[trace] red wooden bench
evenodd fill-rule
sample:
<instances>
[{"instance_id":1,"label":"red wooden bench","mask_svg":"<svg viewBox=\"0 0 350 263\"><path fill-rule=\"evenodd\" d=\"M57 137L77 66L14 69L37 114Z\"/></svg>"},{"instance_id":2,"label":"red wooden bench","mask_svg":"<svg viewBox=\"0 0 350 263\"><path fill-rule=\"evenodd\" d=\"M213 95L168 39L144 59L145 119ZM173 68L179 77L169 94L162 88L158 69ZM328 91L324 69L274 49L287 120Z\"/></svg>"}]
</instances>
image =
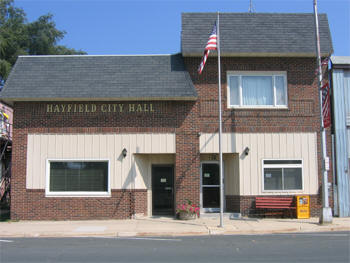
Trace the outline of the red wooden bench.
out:
<instances>
[{"instance_id":1,"label":"red wooden bench","mask_svg":"<svg viewBox=\"0 0 350 263\"><path fill-rule=\"evenodd\" d=\"M255 204L256 209L260 209L269 210L267 211L275 210L275 212L273 213L270 212L270 214L275 214L281 213L283 214L286 210L290 212L290 216L292 213L296 208L294 200L294 197L279 197L275 196L277 197L256 197Z\"/></svg>"}]
</instances>

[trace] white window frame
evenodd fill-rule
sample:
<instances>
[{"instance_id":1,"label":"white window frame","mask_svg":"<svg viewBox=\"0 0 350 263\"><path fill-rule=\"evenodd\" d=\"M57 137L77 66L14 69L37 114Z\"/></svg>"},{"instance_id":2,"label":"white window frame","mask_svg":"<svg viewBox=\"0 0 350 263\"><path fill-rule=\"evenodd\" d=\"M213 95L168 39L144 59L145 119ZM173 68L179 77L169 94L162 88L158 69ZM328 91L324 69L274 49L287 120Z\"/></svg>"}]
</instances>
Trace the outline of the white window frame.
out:
<instances>
[{"instance_id":1,"label":"white window frame","mask_svg":"<svg viewBox=\"0 0 350 263\"><path fill-rule=\"evenodd\" d=\"M236 108L249 109L288 109L288 90L287 75L286 71L227 71L227 107L232 109ZM243 105L242 86L242 76L272 76L273 88L273 105ZM240 105L230 105L230 76L239 76L239 97L240 95L239 101ZM284 90L286 98L286 105L276 105L276 94L275 77L278 76L284 76Z\"/></svg>"},{"instance_id":2,"label":"white window frame","mask_svg":"<svg viewBox=\"0 0 350 263\"><path fill-rule=\"evenodd\" d=\"M111 178L110 174L111 174L110 160L108 159L47 159L46 162L46 186L45 193L46 197L111 197ZM108 186L107 184L108 191L101 192L85 191L50 191L50 163L52 162L107 162L108 164Z\"/></svg>"},{"instance_id":3,"label":"white window frame","mask_svg":"<svg viewBox=\"0 0 350 263\"><path fill-rule=\"evenodd\" d=\"M262 177L261 175L262 181L262 192L266 193L269 192L279 193L286 192L291 192L300 193L304 191L304 177L303 164L303 160L301 159L296 158L294 159L263 159L262 162ZM265 190L264 181L264 169L266 168L301 168L301 177L302 188L300 189L292 189L282 190L284 189L278 190ZM264 164L264 161L301 161L301 164ZM282 186L284 186L283 183L283 174L282 177Z\"/></svg>"}]
</instances>

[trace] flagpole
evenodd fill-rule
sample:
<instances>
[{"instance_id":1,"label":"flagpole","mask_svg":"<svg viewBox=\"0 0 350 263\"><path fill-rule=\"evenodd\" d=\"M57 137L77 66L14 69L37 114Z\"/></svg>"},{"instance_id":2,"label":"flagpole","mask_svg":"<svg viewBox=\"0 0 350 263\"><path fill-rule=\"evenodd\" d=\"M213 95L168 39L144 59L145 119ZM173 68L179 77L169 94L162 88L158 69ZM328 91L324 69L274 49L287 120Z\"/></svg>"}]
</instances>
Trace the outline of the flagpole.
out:
<instances>
[{"instance_id":1,"label":"flagpole","mask_svg":"<svg viewBox=\"0 0 350 263\"><path fill-rule=\"evenodd\" d=\"M322 159L323 160L322 165L322 212L319 221L319 223L323 224L332 223L332 212L329 206L328 182L328 173L326 167L326 160L327 156L326 145L326 132L324 126L324 120L322 106L322 86L323 88L322 79L323 79L322 74L320 43L319 30L318 18L317 5L317 0L313 1L315 23L316 31L316 40L317 58L317 62L318 70L317 68L318 78L319 97L320 109L320 117L321 123L320 127L321 135Z\"/></svg>"},{"instance_id":2,"label":"flagpole","mask_svg":"<svg viewBox=\"0 0 350 263\"><path fill-rule=\"evenodd\" d=\"M217 14L217 40L218 62L218 93L219 101L218 99L219 109L219 160L220 182L220 227L224 227L223 220L223 216L224 196L224 189L223 170L223 166L222 145L222 112L221 91L221 71L220 50L220 30L219 15L219 11Z\"/></svg>"}]
</instances>

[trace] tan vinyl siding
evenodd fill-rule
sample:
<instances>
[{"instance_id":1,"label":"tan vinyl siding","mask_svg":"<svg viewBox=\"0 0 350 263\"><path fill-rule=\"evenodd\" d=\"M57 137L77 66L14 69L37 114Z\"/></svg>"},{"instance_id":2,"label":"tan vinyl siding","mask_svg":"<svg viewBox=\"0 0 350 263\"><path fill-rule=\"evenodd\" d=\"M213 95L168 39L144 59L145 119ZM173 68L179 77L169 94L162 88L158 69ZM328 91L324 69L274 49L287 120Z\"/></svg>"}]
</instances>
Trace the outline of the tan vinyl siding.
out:
<instances>
[{"instance_id":1,"label":"tan vinyl siding","mask_svg":"<svg viewBox=\"0 0 350 263\"><path fill-rule=\"evenodd\" d=\"M223 156L224 164L224 168L225 188L225 195L239 195L239 186L240 188L239 181L239 158L238 154L226 154Z\"/></svg>"},{"instance_id":2,"label":"tan vinyl siding","mask_svg":"<svg viewBox=\"0 0 350 263\"><path fill-rule=\"evenodd\" d=\"M316 133L228 133L224 133L222 138L223 144L223 154L236 153L239 155L238 162L234 167L239 167L239 180L235 181L239 184L240 188L239 195L264 195L299 194L317 194L318 188L317 146L317 140ZM283 192L272 192L263 191L262 159L301 159L303 163L303 190L299 191ZM201 154L212 154L218 152L218 141L217 134L201 134L200 143ZM247 146L250 149L248 157L243 152Z\"/></svg>"},{"instance_id":3,"label":"tan vinyl siding","mask_svg":"<svg viewBox=\"0 0 350 263\"><path fill-rule=\"evenodd\" d=\"M135 187L139 189L145 189L147 185L142 177L135 167L135 154L175 154L175 134L28 134L27 161L27 168L26 187L29 189L45 189L46 179L46 168L48 159L66 159L79 160L102 159L110 161L110 177L112 189L131 189ZM121 154L124 147L128 152L125 159Z\"/></svg>"}]
</instances>

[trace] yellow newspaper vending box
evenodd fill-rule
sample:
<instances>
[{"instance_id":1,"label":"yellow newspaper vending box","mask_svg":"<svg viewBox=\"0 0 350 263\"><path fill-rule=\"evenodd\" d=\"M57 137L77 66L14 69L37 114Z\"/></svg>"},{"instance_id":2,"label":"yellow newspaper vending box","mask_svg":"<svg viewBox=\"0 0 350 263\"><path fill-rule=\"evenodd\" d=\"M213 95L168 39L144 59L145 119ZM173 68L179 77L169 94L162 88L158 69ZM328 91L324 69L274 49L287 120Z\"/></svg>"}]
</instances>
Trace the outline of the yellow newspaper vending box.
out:
<instances>
[{"instance_id":1,"label":"yellow newspaper vending box","mask_svg":"<svg viewBox=\"0 0 350 263\"><path fill-rule=\"evenodd\" d=\"M308 196L297 196L297 208L296 206L297 212L297 218L300 219L305 219L310 218L310 197Z\"/></svg>"}]
</instances>

